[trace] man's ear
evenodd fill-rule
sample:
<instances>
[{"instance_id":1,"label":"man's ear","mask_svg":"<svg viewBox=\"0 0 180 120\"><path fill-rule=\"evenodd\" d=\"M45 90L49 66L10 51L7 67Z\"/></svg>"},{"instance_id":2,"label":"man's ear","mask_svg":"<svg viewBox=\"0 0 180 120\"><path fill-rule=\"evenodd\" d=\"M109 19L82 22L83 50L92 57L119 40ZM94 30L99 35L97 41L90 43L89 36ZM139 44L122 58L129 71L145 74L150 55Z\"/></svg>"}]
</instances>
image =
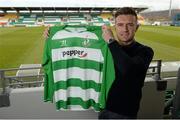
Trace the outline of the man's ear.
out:
<instances>
[{"instance_id":1,"label":"man's ear","mask_svg":"<svg viewBox=\"0 0 180 120\"><path fill-rule=\"evenodd\" d=\"M137 23L136 30L137 31L140 25L141 24Z\"/></svg>"}]
</instances>

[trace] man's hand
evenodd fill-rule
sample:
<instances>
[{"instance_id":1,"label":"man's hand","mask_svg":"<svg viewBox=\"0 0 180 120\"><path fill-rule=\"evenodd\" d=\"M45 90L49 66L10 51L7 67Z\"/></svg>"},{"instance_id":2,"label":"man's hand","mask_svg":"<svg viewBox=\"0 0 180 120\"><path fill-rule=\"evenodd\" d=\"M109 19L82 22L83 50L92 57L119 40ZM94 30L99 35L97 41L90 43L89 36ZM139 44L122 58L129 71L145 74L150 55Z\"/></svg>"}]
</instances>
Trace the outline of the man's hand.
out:
<instances>
[{"instance_id":1,"label":"man's hand","mask_svg":"<svg viewBox=\"0 0 180 120\"><path fill-rule=\"evenodd\" d=\"M103 31L102 36L106 42L109 42L110 39L114 39L114 36L112 31L109 27L108 29L108 26L104 25L102 27L102 33Z\"/></svg>"},{"instance_id":2,"label":"man's hand","mask_svg":"<svg viewBox=\"0 0 180 120\"><path fill-rule=\"evenodd\" d=\"M43 33L43 36L46 40L49 36L49 31L50 27L48 26Z\"/></svg>"}]
</instances>

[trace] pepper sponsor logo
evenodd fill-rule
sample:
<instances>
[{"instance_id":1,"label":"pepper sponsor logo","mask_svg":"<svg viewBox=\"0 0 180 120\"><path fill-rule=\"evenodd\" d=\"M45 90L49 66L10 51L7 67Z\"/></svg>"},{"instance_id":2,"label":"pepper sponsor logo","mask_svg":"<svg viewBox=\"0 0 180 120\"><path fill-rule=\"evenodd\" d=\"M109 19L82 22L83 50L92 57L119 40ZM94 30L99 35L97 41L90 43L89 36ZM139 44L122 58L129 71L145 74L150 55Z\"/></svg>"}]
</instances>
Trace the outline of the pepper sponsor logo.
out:
<instances>
[{"instance_id":1,"label":"pepper sponsor logo","mask_svg":"<svg viewBox=\"0 0 180 120\"><path fill-rule=\"evenodd\" d=\"M63 51L62 54L63 57L68 56L72 57L77 56L81 58L88 56L86 55L88 54L84 51L80 50L70 50L68 51Z\"/></svg>"}]
</instances>

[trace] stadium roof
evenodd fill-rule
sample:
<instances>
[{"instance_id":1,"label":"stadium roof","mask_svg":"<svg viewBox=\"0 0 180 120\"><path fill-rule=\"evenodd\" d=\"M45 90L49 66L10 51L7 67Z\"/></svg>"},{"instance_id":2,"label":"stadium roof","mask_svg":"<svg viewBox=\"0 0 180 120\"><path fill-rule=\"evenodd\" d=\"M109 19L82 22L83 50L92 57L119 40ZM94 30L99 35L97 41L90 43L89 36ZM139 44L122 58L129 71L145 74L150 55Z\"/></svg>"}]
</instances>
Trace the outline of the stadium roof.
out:
<instances>
[{"instance_id":1,"label":"stadium roof","mask_svg":"<svg viewBox=\"0 0 180 120\"><path fill-rule=\"evenodd\" d=\"M113 11L118 9L119 8L123 7L127 7L127 6L135 8L137 12L143 11L144 10L148 8L146 6L142 6L138 4L135 2L131 1L127 3L126 1L120 0L22 0L24 1L18 0L0 0L0 11L6 12L9 11L17 11L15 12L24 11L34 11L32 10L39 11L44 11L48 10L53 11L59 10L66 11L103 11Z\"/></svg>"},{"instance_id":2,"label":"stadium roof","mask_svg":"<svg viewBox=\"0 0 180 120\"><path fill-rule=\"evenodd\" d=\"M92 12L90 11L98 11L102 12L104 11L108 12L108 11L110 12L115 11L119 8L122 8L120 7L0 7L0 10L4 12L5 14L8 11L20 12L21 11L30 11L28 12L33 11L55 11L53 12L58 11L77 11L81 12L86 11ZM134 7L134 9L138 12L140 12L148 8L142 7L143 8Z\"/></svg>"}]
</instances>

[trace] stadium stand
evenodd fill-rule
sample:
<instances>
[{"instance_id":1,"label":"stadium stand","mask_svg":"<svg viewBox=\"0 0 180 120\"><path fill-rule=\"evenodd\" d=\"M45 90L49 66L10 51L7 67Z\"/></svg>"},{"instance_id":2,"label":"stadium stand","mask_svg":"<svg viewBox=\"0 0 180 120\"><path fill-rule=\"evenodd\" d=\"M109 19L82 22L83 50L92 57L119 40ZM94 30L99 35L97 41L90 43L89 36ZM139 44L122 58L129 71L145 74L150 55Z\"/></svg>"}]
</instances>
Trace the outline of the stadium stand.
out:
<instances>
[{"instance_id":1,"label":"stadium stand","mask_svg":"<svg viewBox=\"0 0 180 120\"><path fill-rule=\"evenodd\" d=\"M102 13L100 16L104 19L109 19L113 18L112 14L110 13Z\"/></svg>"},{"instance_id":2,"label":"stadium stand","mask_svg":"<svg viewBox=\"0 0 180 120\"><path fill-rule=\"evenodd\" d=\"M61 20L59 16L46 16L42 19L44 20L44 24L57 24L61 22Z\"/></svg>"},{"instance_id":3,"label":"stadium stand","mask_svg":"<svg viewBox=\"0 0 180 120\"><path fill-rule=\"evenodd\" d=\"M105 14L101 14L100 17L103 19L104 23L104 24L109 25L111 25L111 20L113 20L113 17L111 13L107 14L109 13L103 13Z\"/></svg>"},{"instance_id":4,"label":"stadium stand","mask_svg":"<svg viewBox=\"0 0 180 120\"><path fill-rule=\"evenodd\" d=\"M80 16L69 16L68 21L69 24L72 25L79 25L84 22L85 24L85 18Z\"/></svg>"},{"instance_id":5,"label":"stadium stand","mask_svg":"<svg viewBox=\"0 0 180 120\"><path fill-rule=\"evenodd\" d=\"M69 24L72 25L104 25L102 24L112 25L113 19L112 13L103 13L99 12L95 13L83 13L77 12L59 13L51 12L53 13L43 12L39 12L35 13L31 12L18 12L20 13L6 14L0 17L0 24L4 25L13 26L35 26L46 25L44 26L52 25L50 26L57 25Z\"/></svg>"},{"instance_id":6,"label":"stadium stand","mask_svg":"<svg viewBox=\"0 0 180 120\"><path fill-rule=\"evenodd\" d=\"M0 20L0 25L5 25L12 21L17 19L19 17L15 14L4 14L6 15L1 15Z\"/></svg>"},{"instance_id":7,"label":"stadium stand","mask_svg":"<svg viewBox=\"0 0 180 120\"><path fill-rule=\"evenodd\" d=\"M29 16L24 16L24 18L22 22L28 24L35 24L36 20L36 16L37 15L33 14Z\"/></svg>"},{"instance_id":8,"label":"stadium stand","mask_svg":"<svg viewBox=\"0 0 180 120\"><path fill-rule=\"evenodd\" d=\"M145 23L145 21L144 17L143 17L140 15L138 15L138 23L142 25L146 24Z\"/></svg>"},{"instance_id":9,"label":"stadium stand","mask_svg":"<svg viewBox=\"0 0 180 120\"><path fill-rule=\"evenodd\" d=\"M53 15L45 15L39 14L41 15L35 14L25 13L27 14L22 14L16 15L16 17L9 19L11 18L6 19L6 24L8 23L13 26L28 26L33 25L31 26L42 25L46 25L44 26L51 25L61 25L65 24L74 25L102 25L104 24L111 25L110 21L111 20L107 19L109 17L105 17L105 15L103 15L104 17L103 19L100 15L96 15L92 16L90 14L86 14L78 15L80 14L71 15L67 16L59 14Z\"/></svg>"}]
</instances>

